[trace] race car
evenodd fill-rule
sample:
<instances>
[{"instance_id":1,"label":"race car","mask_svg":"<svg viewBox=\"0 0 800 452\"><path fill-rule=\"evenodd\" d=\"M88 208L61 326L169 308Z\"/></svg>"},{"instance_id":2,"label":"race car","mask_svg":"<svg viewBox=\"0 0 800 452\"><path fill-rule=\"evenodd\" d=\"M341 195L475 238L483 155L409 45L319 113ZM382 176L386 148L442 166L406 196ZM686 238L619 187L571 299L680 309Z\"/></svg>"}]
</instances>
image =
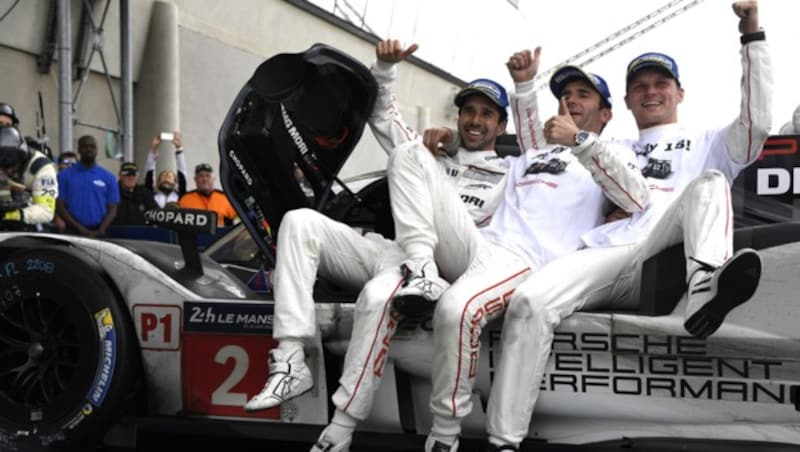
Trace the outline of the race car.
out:
<instances>
[{"instance_id":1,"label":"race car","mask_svg":"<svg viewBox=\"0 0 800 452\"><path fill-rule=\"evenodd\" d=\"M271 334L274 301L269 276L275 261L277 231L287 210L310 207L362 230L393 236L386 181L379 173L345 183L336 176L359 141L376 96L376 83L365 66L340 51L319 43L303 53L278 55L264 62L240 91L222 125L218 138L221 181L243 224L200 255L194 234L212 232L216 221L209 212L174 209L150 211L153 223L178 232L180 245L120 239L97 239L26 232L0 232L0 450L16 451L82 448L101 441L132 446L137 428L179 429L279 439L299 437L312 441L331 416L330 395L335 388L351 329L357 287L341 287L320 278L315 291L318 334L306 353L315 379L312 391L266 412L246 413L242 405L260 390L267 376L267 354L276 343ZM760 286L752 300L735 309L718 331L705 340L691 337L682 327L686 281L680 245L665 251L646 262L639 310L579 312L564 320L557 333L526 447L571 443L587 448L717 450L744 444L764 451L800 446L800 333L796 295L800 286L800 227L795 222L800 136L771 137L762 159L745 171L733 187L737 221L736 246L759 249L764 263ZM356 433L354 447L369 447L370 431L393 438L370 450L410 450L430 429L431 318L403 320L385 354L387 363L371 415ZM501 323L488 325L482 337L473 413L464 421L464 437L485 436L485 410L497 357Z\"/></svg>"}]
</instances>

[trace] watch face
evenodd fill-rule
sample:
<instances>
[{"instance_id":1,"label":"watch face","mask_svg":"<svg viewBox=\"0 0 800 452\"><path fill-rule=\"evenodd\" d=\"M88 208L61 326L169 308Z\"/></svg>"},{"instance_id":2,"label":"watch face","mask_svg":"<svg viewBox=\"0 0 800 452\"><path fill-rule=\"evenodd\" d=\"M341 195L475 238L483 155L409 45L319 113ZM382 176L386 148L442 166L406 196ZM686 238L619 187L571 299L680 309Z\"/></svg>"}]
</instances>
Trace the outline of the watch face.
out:
<instances>
[{"instance_id":1,"label":"watch face","mask_svg":"<svg viewBox=\"0 0 800 452\"><path fill-rule=\"evenodd\" d=\"M576 145L580 145L587 140L590 134L586 131L580 131L576 134L575 139L575 143Z\"/></svg>"}]
</instances>

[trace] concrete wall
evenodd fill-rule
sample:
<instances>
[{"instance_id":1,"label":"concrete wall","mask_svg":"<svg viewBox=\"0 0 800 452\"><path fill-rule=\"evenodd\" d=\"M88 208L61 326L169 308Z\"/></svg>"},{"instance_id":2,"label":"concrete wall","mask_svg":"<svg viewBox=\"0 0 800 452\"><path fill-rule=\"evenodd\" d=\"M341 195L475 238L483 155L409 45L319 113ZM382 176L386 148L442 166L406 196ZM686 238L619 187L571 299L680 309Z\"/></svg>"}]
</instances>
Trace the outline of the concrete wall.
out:
<instances>
[{"instance_id":1,"label":"concrete wall","mask_svg":"<svg viewBox=\"0 0 800 452\"><path fill-rule=\"evenodd\" d=\"M43 99L44 114L48 144L56 155L62 151L58 142L58 90L57 75L55 69L49 74L42 75L37 72L35 55L0 46L0 72L2 79L0 86L0 101L7 102L13 105L20 119L20 131L25 135L36 136L36 121L39 109L37 93L41 91ZM91 124L115 128L117 123L106 80L101 74L93 72L89 76L83 88L74 119ZM116 173L119 165L117 161L107 157L103 149L107 139L105 131L76 124L74 128L74 142L70 144L72 149L76 149L78 137L86 134L94 135L101 147L98 162L104 167ZM119 85L115 80L112 85L119 103ZM109 141L109 152L114 152L113 143Z\"/></svg>"},{"instance_id":2,"label":"concrete wall","mask_svg":"<svg viewBox=\"0 0 800 452\"><path fill-rule=\"evenodd\" d=\"M239 89L263 60L277 53L304 51L314 43L321 42L337 47L368 65L374 60L374 44L283 0L176 0L171 2L177 8L178 40L178 117L176 126L183 131L189 169L190 189L194 187L191 170L195 164L205 161L217 166L216 136L222 120ZM35 60L43 39L48 1L26 1L20 3L0 27L0 71L4 80L0 85L0 101L10 102L20 111L23 133L33 134L37 91L43 91L50 142L58 138L56 65L45 76L37 73ZM134 153L136 162L143 165L150 139L164 127L152 119L156 112L168 107L158 103L168 102L169 96L154 95L147 79L154 70L147 41L153 13L159 11L151 0L131 1L132 10L134 89ZM399 66L397 97L401 111L409 123L419 128L429 125L416 122L420 117L432 125L452 124L453 119L452 98L457 86L454 80L409 63ZM77 112L82 121L113 128L117 125L102 75L92 72L84 89ZM386 157L367 131L359 147L341 173L344 177L384 167ZM105 32L105 51L118 100L119 51L118 1L112 0ZM73 35L77 35L80 1L73 0ZM106 134L76 126L74 137L90 132L103 142ZM116 173L118 163L102 158L101 164ZM99 20L105 1L98 1L95 17ZM161 166L170 164L160 159Z\"/></svg>"}]
</instances>

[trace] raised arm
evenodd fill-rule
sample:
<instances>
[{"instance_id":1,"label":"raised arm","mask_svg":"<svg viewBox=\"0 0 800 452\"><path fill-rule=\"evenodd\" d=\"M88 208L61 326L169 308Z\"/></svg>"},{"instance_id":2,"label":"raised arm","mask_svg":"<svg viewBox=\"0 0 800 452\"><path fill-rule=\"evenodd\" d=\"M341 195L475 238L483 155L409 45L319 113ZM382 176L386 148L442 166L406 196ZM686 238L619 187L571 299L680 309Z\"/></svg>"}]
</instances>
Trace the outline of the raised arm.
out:
<instances>
[{"instance_id":1,"label":"raised arm","mask_svg":"<svg viewBox=\"0 0 800 452\"><path fill-rule=\"evenodd\" d=\"M758 17L758 2L754 0L736 1L733 5L734 12L739 19L739 30L742 34L740 40L742 44L741 57L743 72L741 80L741 99L739 116L723 130L725 148L731 160L739 164L749 164L757 159L769 134L771 128L772 94L773 84L772 67L764 32L760 27Z\"/></svg>"},{"instance_id":2,"label":"raised arm","mask_svg":"<svg viewBox=\"0 0 800 452\"><path fill-rule=\"evenodd\" d=\"M509 59L506 65L515 84L515 90L511 95L511 111L517 134L518 145L523 153L528 149L538 149L544 146L545 142L543 134L542 123L539 116L538 101L533 80L538 71L541 47L537 47L533 52L526 50L514 53Z\"/></svg>"},{"instance_id":3,"label":"raised arm","mask_svg":"<svg viewBox=\"0 0 800 452\"><path fill-rule=\"evenodd\" d=\"M404 60L417 50L418 46L414 44L404 49L398 40L383 40L376 45L376 55L377 59L371 70L378 84L378 94L373 112L369 119L369 125L374 135L383 149L388 153L397 146L406 142L420 140L420 135L405 123L395 102L394 91L394 85L396 78L396 63Z\"/></svg>"},{"instance_id":4,"label":"raised arm","mask_svg":"<svg viewBox=\"0 0 800 452\"><path fill-rule=\"evenodd\" d=\"M148 151L145 166L145 186L152 191L156 191L155 182L155 176L156 160L159 153L158 148L161 142L160 135L155 135L151 141L150 147Z\"/></svg>"},{"instance_id":5,"label":"raised arm","mask_svg":"<svg viewBox=\"0 0 800 452\"><path fill-rule=\"evenodd\" d=\"M174 134L173 143L175 147L176 170L177 174L178 184L177 188L178 190L178 194L181 195L187 192L187 168L184 150L182 143L182 135L180 131L176 130L172 133Z\"/></svg>"}]
</instances>

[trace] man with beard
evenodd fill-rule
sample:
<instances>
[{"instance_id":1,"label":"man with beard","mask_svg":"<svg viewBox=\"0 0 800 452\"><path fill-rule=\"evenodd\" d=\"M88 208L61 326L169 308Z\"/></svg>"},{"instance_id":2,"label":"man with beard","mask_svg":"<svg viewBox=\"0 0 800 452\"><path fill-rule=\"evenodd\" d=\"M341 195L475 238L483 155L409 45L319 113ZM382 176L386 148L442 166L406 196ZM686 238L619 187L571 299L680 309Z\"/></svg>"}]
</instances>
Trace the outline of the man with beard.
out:
<instances>
[{"instance_id":1,"label":"man with beard","mask_svg":"<svg viewBox=\"0 0 800 452\"><path fill-rule=\"evenodd\" d=\"M159 155L159 147L162 143L161 135L158 134L153 137L145 165L145 187L154 192L154 198L159 207L164 207L168 204L174 204L178 203L180 197L187 192L185 153L182 144L182 136L180 131L176 130L173 133L172 143L174 147L175 157L175 167L177 172L170 169L166 169L159 172L154 185L154 175L156 167L156 161Z\"/></svg>"},{"instance_id":2,"label":"man with beard","mask_svg":"<svg viewBox=\"0 0 800 452\"><path fill-rule=\"evenodd\" d=\"M376 233L362 234L311 209L298 209L285 214L278 235L277 260L274 275L275 305L274 336L280 343L269 355L269 377L262 391L245 404L245 410L251 411L271 408L306 392L313 386L311 371L305 363L304 343L316 333L313 288L317 275L329 278L342 286L361 290L356 305L355 331L346 356L341 385L332 398L337 408L331 425L323 431L318 444L333 444L331 452L347 450L355 423L368 415L382 372L382 365L361 376L364 363L373 361L378 350L370 348L373 327L381 328L380 338L391 329L383 315L384 301L390 300L403 277L399 268L405 256L395 243ZM450 189L460 197L472 221L479 226L488 223L505 186L505 166L494 150L496 137L504 133L507 119L508 97L502 86L488 79L477 79L455 94L454 103L459 109L458 128L448 154L438 159L443 175L449 176ZM405 59L418 48L415 44L405 49L397 40L383 40L376 47L377 60L371 70L378 83L378 97L369 121L372 132L387 153L403 143L432 140L428 132L422 137L407 125L400 114L393 92L397 63Z\"/></svg>"},{"instance_id":3,"label":"man with beard","mask_svg":"<svg viewBox=\"0 0 800 452\"><path fill-rule=\"evenodd\" d=\"M89 135L79 137L78 144L79 163L58 173L58 182L60 189L60 195L56 203L56 212L66 223L66 232L87 237L95 237L104 236L115 217L120 197L118 184L114 175L96 163L98 149L96 139Z\"/></svg>"}]
</instances>

